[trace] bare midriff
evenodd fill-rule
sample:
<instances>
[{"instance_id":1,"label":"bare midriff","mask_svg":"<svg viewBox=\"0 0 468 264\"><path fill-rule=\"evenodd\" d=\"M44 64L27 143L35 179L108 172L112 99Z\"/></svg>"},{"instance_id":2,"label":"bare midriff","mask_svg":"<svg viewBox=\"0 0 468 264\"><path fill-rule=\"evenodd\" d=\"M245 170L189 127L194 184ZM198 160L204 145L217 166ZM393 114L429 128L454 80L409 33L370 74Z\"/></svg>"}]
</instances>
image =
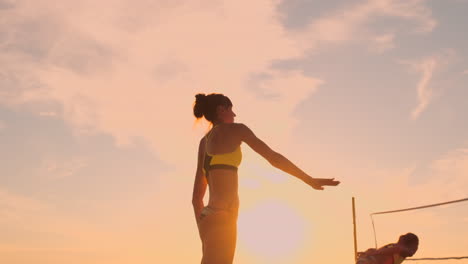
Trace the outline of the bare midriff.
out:
<instances>
[{"instance_id":1,"label":"bare midriff","mask_svg":"<svg viewBox=\"0 0 468 264\"><path fill-rule=\"evenodd\" d=\"M218 209L237 210L239 206L238 189L238 175L236 171L234 171L223 169L213 169L209 171L208 181L209 189L209 199L208 206L214 208Z\"/></svg>"}]
</instances>

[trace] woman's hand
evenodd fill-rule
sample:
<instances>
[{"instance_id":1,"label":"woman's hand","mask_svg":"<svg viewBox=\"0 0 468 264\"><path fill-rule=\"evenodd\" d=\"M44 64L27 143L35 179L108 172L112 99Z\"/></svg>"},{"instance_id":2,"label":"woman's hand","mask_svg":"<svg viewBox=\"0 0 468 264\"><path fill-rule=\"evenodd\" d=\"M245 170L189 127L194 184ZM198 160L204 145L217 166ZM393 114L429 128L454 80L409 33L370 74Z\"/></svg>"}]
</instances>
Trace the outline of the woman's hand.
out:
<instances>
[{"instance_id":1,"label":"woman's hand","mask_svg":"<svg viewBox=\"0 0 468 264\"><path fill-rule=\"evenodd\" d=\"M340 182L333 179L335 178L314 178L310 177L305 180L305 182L313 188L317 190L324 190L324 186L337 186Z\"/></svg>"}]
</instances>

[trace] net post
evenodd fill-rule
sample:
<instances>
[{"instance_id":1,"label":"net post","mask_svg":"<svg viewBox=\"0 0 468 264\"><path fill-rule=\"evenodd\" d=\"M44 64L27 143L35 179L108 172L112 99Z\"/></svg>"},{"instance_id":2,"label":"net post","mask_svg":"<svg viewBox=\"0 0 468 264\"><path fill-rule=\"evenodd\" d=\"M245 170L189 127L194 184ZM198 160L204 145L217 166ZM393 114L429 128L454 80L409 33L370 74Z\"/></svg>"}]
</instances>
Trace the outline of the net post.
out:
<instances>
[{"instance_id":1,"label":"net post","mask_svg":"<svg viewBox=\"0 0 468 264\"><path fill-rule=\"evenodd\" d=\"M354 262L358 261L357 260L357 240L356 223L355 205L355 197L352 197L352 210L353 224L353 228L354 246Z\"/></svg>"}]
</instances>

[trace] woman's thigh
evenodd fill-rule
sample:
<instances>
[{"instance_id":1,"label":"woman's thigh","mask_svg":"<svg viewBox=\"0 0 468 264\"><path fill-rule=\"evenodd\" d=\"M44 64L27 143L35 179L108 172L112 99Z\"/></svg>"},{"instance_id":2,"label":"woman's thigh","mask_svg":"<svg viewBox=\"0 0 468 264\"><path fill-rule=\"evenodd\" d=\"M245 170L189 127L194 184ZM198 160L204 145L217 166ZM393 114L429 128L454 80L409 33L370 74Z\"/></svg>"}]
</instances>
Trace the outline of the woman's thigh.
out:
<instances>
[{"instance_id":1,"label":"woman's thigh","mask_svg":"<svg viewBox=\"0 0 468 264\"><path fill-rule=\"evenodd\" d=\"M203 255L202 264L231 264L233 260L236 246L237 230L237 219L236 214L225 210L218 210L220 211L213 212L206 216L201 220L199 225L201 237L203 245Z\"/></svg>"}]
</instances>

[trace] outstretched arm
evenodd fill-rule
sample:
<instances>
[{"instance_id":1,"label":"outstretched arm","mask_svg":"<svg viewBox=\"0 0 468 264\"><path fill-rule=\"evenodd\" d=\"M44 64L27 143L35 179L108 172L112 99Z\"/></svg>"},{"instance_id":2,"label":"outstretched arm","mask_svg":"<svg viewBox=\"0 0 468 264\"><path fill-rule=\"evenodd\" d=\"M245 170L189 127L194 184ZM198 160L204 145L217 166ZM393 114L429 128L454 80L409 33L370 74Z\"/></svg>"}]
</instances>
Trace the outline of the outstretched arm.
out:
<instances>
[{"instance_id":1,"label":"outstretched arm","mask_svg":"<svg viewBox=\"0 0 468 264\"><path fill-rule=\"evenodd\" d=\"M198 224L200 214L204 206L203 199L206 192L207 185L207 181L205 175L203 171L204 156L205 150L205 137L200 142L199 146L197 166L195 178L193 190L192 201L193 206L196 220Z\"/></svg>"},{"instance_id":2,"label":"outstretched arm","mask_svg":"<svg viewBox=\"0 0 468 264\"><path fill-rule=\"evenodd\" d=\"M323 190L323 186L335 186L339 184L339 181L335 181L334 179L329 179L313 178L307 174L290 161L285 157L279 153L272 150L268 145L258 138L255 135L246 125L242 124L238 124L237 128L242 141L248 144L252 149L263 157L273 166L303 181L315 189L319 190Z\"/></svg>"}]
</instances>

